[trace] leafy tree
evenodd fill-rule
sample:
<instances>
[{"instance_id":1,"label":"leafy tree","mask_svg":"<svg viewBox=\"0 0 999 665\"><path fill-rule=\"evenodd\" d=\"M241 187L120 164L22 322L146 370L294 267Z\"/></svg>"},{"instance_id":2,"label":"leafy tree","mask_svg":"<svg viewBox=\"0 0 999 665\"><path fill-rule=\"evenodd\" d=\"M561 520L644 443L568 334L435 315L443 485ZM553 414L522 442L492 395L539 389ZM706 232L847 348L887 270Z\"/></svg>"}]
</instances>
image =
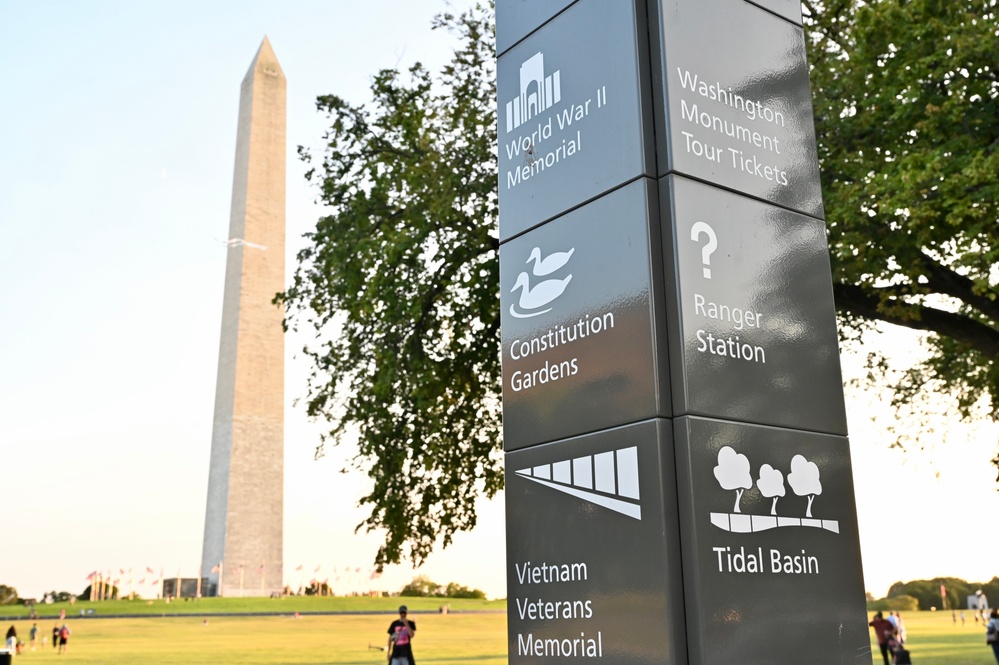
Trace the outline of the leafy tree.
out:
<instances>
[{"instance_id":1,"label":"leafy tree","mask_svg":"<svg viewBox=\"0 0 999 665\"><path fill-rule=\"evenodd\" d=\"M999 118L999 15L996 0L804 0L810 44L811 77L837 307L845 335L855 339L881 321L926 332L927 357L895 378L893 404L900 409L927 394L954 396L961 417L994 416L999 402L999 271ZM889 369L883 357L872 356L868 365L875 376Z\"/></svg>"},{"instance_id":2,"label":"leafy tree","mask_svg":"<svg viewBox=\"0 0 999 665\"><path fill-rule=\"evenodd\" d=\"M400 591L400 596L411 597L435 597L458 598L471 598L482 599L486 598L485 592L478 589L473 589L451 582L444 586L434 582L427 576L417 576Z\"/></svg>"},{"instance_id":3,"label":"leafy tree","mask_svg":"<svg viewBox=\"0 0 999 665\"><path fill-rule=\"evenodd\" d=\"M413 597L425 597L438 596L442 595L440 585L432 581L429 577L420 575L416 577L400 591L400 596Z\"/></svg>"},{"instance_id":4,"label":"leafy tree","mask_svg":"<svg viewBox=\"0 0 999 665\"><path fill-rule=\"evenodd\" d=\"M331 119L320 158L300 146L299 155L312 166L306 177L318 186L320 200L329 210L307 237L291 287L277 298L289 307L288 328L311 327L320 339L303 350L313 363L307 395L307 413L332 424L322 444L356 438L359 453L353 462L372 479L371 491L359 501L372 511L357 529L384 529L388 536L376 555L376 566L399 561L403 553L419 565L440 539L446 547L455 532L476 526L475 495L493 496L503 485L500 454L500 351L498 292L494 27L490 8L479 7L459 15L444 13L433 24L457 34L461 40L452 60L436 77L418 63L404 73L384 69L373 78L371 107L355 106L334 95L319 97L316 107Z\"/></svg>"},{"instance_id":5,"label":"leafy tree","mask_svg":"<svg viewBox=\"0 0 999 665\"><path fill-rule=\"evenodd\" d=\"M19 598L16 589L10 586L0 584L0 605L9 605L16 604Z\"/></svg>"},{"instance_id":6,"label":"leafy tree","mask_svg":"<svg viewBox=\"0 0 999 665\"><path fill-rule=\"evenodd\" d=\"M447 585L446 590L444 595L449 598L462 598L485 599L486 595L485 592L479 589L472 589L454 582L452 582Z\"/></svg>"}]
</instances>

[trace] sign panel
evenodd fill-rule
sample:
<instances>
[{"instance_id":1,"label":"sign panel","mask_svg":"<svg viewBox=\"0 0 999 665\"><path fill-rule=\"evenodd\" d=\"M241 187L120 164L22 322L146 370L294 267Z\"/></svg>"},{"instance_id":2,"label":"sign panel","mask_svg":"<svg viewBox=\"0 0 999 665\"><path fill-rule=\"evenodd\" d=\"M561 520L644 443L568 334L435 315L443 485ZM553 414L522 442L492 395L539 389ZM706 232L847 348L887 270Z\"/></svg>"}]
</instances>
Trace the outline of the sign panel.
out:
<instances>
[{"instance_id":1,"label":"sign panel","mask_svg":"<svg viewBox=\"0 0 999 665\"><path fill-rule=\"evenodd\" d=\"M802 26L802 4L801 0L747 0L751 3L761 7L797 24Z\"/></svg>"},{"instance_id":2,"label":"sign panel","mask_svg":"<svg viewBox=\"0 0 999 665\"><path fill-rule=\"evenodd\" d=\"M501 55L508 49L575 1L576 0L497 0L495 4L496 20L496 44L497 54Z\"/></svg>"},{"instance_id":3,"label":"sign panel","mask_svg":"<svg viewBox=\"0 0 999 665\"><path fill-rule=\"evenodd\" d=\"M871 656L848 440L842 437L689 417L674 420L688 644L691 665L727 665L731 663L850 663L870 665Z\"/></svg>"},{"instance_id":4,"label":"sign panel","mask_svg":"<svg viewBox=\"0 0 999 665\"><path fill-rule=\"evenodd\" d=\"M580 0L502 56L498 61L499 221L501 242L642 175L654 176L650 86L647 71L647 31L643 13L637 16L634 2L605 2L601 0ZM612 48L593 48L598 43Z\"/></svg>"},{"instance_id":5,"label":"sign panel","mask_svg":"<svg viewBox=\"0 0 999 665\"><path fill-rule=\"evenodd\" d=\"M659 16L655 32L659 45L658 58L662 73L657 100L669 124L657 129L660 175L675 171L821 218L823 213L803 28L741 0L704 0L668 3L658 0Z\"/></svg>"},{"instance_id":6,"label":"sign panel","mask_svg":"<svg viewBox=\"0 0 999 665\"><path fill-rule=\"evenodd\" d=\"M659 244L658 229L651 221L659 218L652 181L641 179L500 246L500 262L504 432L505 448L509 450L667 414L669 401L664 324L655 320L655 312L664 312L662 293L653 291L653 284L662 284L662 266L652 259L650 230L655 229L654 243Z\"/></svg>"},{"instance_id":7,"label":"sign panel","mask_svg":"<svg viewBox=\"0 0 999 665\"><path fill-rule=\"evenodd\" d=\"M671 338L674 414L691 414L841 434L847 431L828 250L823 221L673 175L660 181L667 261L675 261L669 270L676 288L668 295L681 332Z\"/></svg>"},{"instance_id":8,"label":"sign panel","mask_svg":"<svg viewBox=\"0 0 999 665\"><path fill-rule=\"evenodd\" d=\"M507 523L516 526L507 533L509 663L605 662L619 664L686 664L677 531L673 461L669 421L655 420L507 454L506 492Z\"/></svg>"}]
</instances>

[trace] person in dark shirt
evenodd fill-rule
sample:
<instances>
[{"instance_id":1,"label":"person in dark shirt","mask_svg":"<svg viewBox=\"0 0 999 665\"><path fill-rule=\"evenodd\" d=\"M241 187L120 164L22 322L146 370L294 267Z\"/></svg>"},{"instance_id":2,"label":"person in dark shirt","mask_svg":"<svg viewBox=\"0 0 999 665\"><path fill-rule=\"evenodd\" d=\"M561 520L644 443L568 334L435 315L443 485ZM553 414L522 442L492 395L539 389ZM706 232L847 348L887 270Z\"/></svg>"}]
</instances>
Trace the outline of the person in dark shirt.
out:
<instances>
[{"instance_id":1,"label":"person in dark shirt","mask_svg":"<svg viewBox=\"0 0 999 665\"><path fill-rule=\"evenodd\" d=\"M869 622L869 626L874 628L876 638L878 642L884 661L884 665L892 665L890 655L889 657L890 649L889 641L893 638L894 632L894 625L889 621L883 618L882 612L877 612L871 622Z\"/></svg>"},{"instance_id":2,"label":"person in dark shirt","mask_svg":"<svg viewBox=\"0 0 999 665\"><path fill-rule=\"evenodd\" d=\"M399 611L399 619L393 621L388 630L389 638L388 648L389 654L389 665L415 665L411 643L416 631L415 621L407 619L408 610L406 606L400 606Z\"/></svg>"}]
</instances>

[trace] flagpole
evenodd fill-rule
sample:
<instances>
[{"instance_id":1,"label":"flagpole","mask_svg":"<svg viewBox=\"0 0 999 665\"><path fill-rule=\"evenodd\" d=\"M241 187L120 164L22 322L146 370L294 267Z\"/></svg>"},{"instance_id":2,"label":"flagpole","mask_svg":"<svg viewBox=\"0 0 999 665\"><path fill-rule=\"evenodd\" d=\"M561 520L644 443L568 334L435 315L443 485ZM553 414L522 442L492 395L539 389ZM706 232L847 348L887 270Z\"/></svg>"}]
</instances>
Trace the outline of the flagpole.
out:
<instances>
[{"instance_id":1,"label":"flagpole","mask_svg":"<svg viewBox=\"0 0 999 665\"><path fill-rule=\"evenodd\" d=\"M217 596L222 597L223 595L223 576L224 570L223 566L224 562L220 560L218 567L219 567L219 579L217 589Z\"/></svg>"}]
</instances>

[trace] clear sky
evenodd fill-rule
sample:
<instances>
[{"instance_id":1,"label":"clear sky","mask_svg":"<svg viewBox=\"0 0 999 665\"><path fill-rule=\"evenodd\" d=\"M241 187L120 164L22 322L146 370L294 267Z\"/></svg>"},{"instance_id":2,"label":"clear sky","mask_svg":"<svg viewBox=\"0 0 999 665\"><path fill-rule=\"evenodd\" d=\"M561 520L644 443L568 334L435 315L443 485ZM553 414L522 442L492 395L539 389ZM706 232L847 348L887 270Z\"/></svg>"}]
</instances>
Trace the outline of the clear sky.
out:
<instances>
[{"instance_id":1,"label":"clear sky","mask_svg":"<svg viewBox=\"0 0 999 665\"><path fill-rule=\"evenodd\" d=\"M37 2L0 1L0 60L6 63L0 102L0 490L0 580L30 598L52 589L80 592L91 570L130 570L135 584L156 574L195 576L200 563L240 81L266 33L288 78L288 274L301 240L319 214L294 152L296 144L317 145L325 125L312 103L319 94L335 93L356 102L365 101L371 75L380 68L439 63L450 53L450 39L429 29L430 17L444 6L439 0L238 2ZM873 395L851 390L848 405L867 588L880 597L894 581L946 574L981 581L999 573L980 542L981 524L999 509L991 459L999 430L950 427L921 454L891 450L881 426L888 413ZM371 588L398 590L416 574L484 589L492 598L505 596L503 508L501 501L483 503L479 528L432 558L422 570L393 565L380 580L369 580L379 536L352 533L364 514L354 506L366 487L363 473L339 474L346 452L312 461L318 430L292 402L303 394L306 366L291 353L306 340L288 340L286 431L285 577L293 587L319 572L340 592Z\"/></svg>"}]
</instances>

